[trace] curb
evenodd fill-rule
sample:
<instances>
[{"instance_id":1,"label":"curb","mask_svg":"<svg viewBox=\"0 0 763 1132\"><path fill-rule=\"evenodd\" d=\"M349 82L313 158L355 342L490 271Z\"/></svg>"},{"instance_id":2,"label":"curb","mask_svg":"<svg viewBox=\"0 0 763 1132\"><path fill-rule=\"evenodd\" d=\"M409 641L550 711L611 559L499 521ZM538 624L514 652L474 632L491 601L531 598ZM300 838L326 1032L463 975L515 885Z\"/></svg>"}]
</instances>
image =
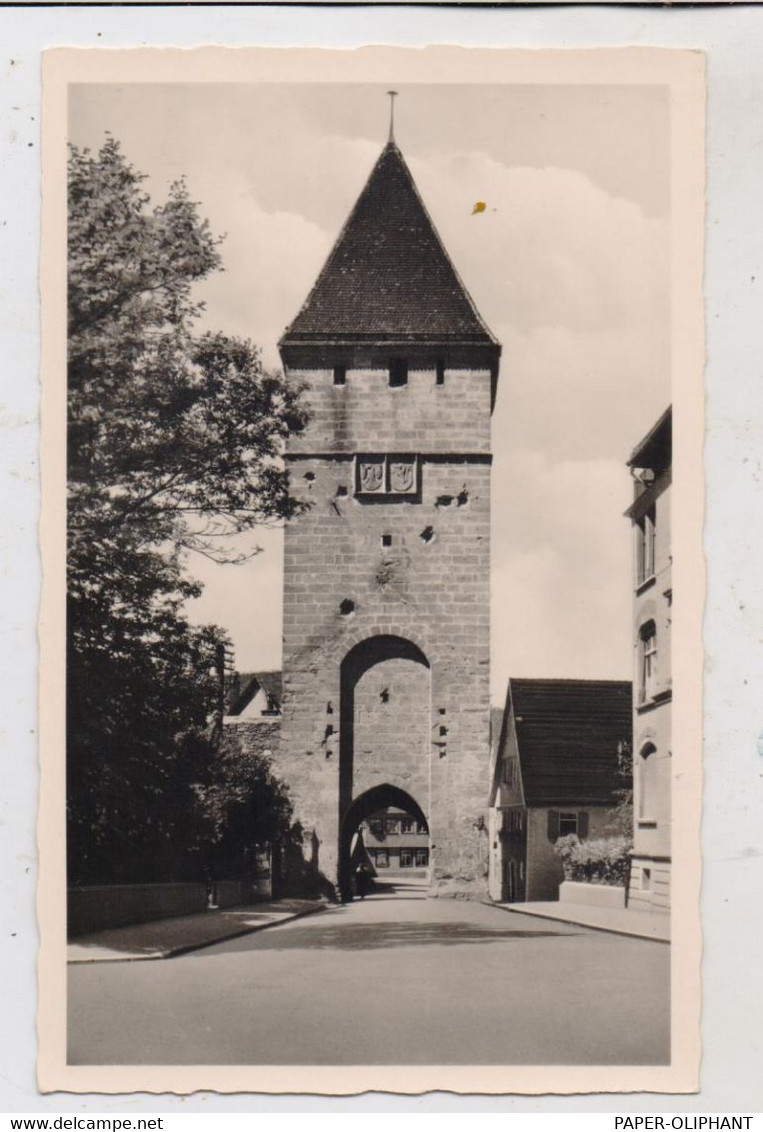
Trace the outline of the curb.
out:
<instances>
[{"instance_id":1,"label":"curb","mask_svg":"<svg viewBox=\"0 0 763 1132\"><path fill-rule=\"evenodd\" d=\"M67 959L67 965L78 965L102 963L141 962L163 960L183 955L251 934L282 925L325 910L327 905L321 904L314 907L287 914L278 920L237 928L220 936L197 943L185 944L144 955L128 954L119 956Z\"/></svg>"},{"instance_id":2,"label":"curb","mask_svg":"<svg viewBox=\"0 0 763 1132\"><path fill-rule=\"evenodd\" d=\"M629 931L615 927L605 927L601 925L593 925L584 921L547 915L539 912L524 910L520 907L507 907L501 904L484 901L480 902L485 905L512 914L518 914L536 918L545 919L550 922L565 924L587 928L588 930L614 934L624 938L634 938L656 943L664 944L669 946L671 942L670 938L666 939L658 936L644 934L638 931Z\"/></svg>"}]
</instances>

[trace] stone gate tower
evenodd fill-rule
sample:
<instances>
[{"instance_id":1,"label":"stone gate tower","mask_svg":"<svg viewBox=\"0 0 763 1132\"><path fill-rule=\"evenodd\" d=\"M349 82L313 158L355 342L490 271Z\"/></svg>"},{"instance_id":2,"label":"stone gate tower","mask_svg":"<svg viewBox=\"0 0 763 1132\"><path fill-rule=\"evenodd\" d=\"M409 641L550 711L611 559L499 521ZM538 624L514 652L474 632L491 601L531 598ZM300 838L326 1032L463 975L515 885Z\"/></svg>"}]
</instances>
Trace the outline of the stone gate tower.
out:
<instances>
[{"instance_id":1,"label":"stone gate tower","mask_svg":"<svg viewBox=\"0 0 763 1132\"><path fill-rule=\"evenodd\" d=\"M490 422L501 348L482 320L443 247L395 142L385 146L310 295L278 344L288 377L303 386L311 421L304 432L290 440L286 457L294 494L311 502L311 509L287 525L285 540L283 729L279 769L290 788L313 867L334 885L345 886L351 841L362 819L386 805L397 805L427 820L431 841L432 883L454 889L485 885L487 850L484 818L489 788L489 619Z\"/></svg>"}]
</instances>

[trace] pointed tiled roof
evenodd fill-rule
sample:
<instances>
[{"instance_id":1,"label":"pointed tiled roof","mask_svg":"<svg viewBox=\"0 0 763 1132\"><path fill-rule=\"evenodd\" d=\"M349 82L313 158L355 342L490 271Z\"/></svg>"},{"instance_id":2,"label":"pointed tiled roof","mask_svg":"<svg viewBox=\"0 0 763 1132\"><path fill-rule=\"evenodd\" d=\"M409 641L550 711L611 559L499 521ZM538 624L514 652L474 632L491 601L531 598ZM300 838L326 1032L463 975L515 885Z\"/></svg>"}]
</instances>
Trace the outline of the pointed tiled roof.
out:
<instances>
[{"instance_id":1,"label":"pointed tiled roof","mask_svg":"<svg viewBox=\"0 0 763 1132\"><path fill-rule=\"evenodd\" d=\"M228 714L237 715L242 712L260 688L280 706L282 699L282 671L261 671L256 673L238 673L232 684L228 698Z\"/></svg>"},{"instance_id":2,"label":"pointed tiled roof","mask_svg":"<svg viewBox=\"0 0 763 1132\"><path fill-rule=\"evenodd\" d=\"M281 340L281 346L307 341L452 342L469 342L494 345L496 341L481 318L457 274L420 197L409 170L395 142L386 144L307 300Z\"/></svg>"},{"instance_id":3,"label":"pointed tiled roof","mask_svg":"<svg viewBox=\"0 0 763 1132\"><path fill-rule=\"evenodd\" d=\"M513 710L525 800L527 806L615 805L617 790L622 787L618 764L618 745L632 740L632 684L626 681L515 679L509 681L509 702L506 710Z\"/></svg>"}]
</instances>

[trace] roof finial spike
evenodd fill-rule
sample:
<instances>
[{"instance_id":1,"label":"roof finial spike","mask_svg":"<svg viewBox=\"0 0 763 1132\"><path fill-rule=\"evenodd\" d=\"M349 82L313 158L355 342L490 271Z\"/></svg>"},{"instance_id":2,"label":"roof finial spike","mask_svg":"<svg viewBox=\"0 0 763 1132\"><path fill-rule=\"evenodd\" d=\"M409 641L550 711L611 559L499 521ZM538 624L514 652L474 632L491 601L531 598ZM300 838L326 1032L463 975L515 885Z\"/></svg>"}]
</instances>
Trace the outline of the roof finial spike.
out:
<instances>
[{"instance_id":1,"label":"roof finial spike","mask_svg":"<svg viewBox=\"0 0 763 1132\"><path fill-rule=\"evenodd\" d=\"M390 116L389 139L389 143L394 143L394 100L397 96L399 92L392 90L386 92L390 98Z\"/></svg>"}]
</instances>

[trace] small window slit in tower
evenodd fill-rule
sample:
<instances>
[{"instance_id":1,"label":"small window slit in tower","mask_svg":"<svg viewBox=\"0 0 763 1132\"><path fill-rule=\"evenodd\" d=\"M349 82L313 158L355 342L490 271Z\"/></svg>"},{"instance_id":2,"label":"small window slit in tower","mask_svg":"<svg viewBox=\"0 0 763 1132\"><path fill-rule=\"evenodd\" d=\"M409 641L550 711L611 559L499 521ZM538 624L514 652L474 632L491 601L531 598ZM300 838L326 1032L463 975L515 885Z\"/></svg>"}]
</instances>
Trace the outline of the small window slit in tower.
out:
<instances>
[{"instance_id":1,"label":"small window slit in tower","mask_svg":"<svg viewBox=\"0 0 763 1132\"><path fill-rule=\"evenodd\" d=\"M344 599L340 604L339 609L342 616L349 616L355 611L355 603L350 599Z\"/></svg>"},{"instance_id":2,"label":"small window slit in tower","mask_svg":"<svg viewBox=\"0 0 763 1132\"><path fill-rule=\"evenodd\" d=\"M435 534L434 530L432 526L427 526L421 531L420 536L421 540L426 544L430 543L434 540Z\"/></svg>"},{"instance_id":3,"label":"small window slit in tower","mask_svg":"<svg viewBox=\"0 0 763 1132\"><path fill-rule=\"evenodd\" d=\"M389 702L390 697L389 688L385 688L381 691L380 696L381 702L385 703L385 704Z\"/></svg>"},{"instance_id":4,"label":"small window slit in tower","mask_svg":"<svg viewBox=\"0 0 763 1132\"><path fill-rule=\"evenodd\" d=\"M346 367L344 366L338 365L333 367L333 384L336 386L342 386L346 384Z\"/></svg>"},{"instance_id":5,"label":"small window slit in tower","mask_svg":"<svg viewBox=\"0 0 763 1132\"><path fill-rule=\"evenodd\" d=\"M381 543L382 547L391 547L392 543L392 535L388 533L384 533L381 537Z\"/></svg>"},{"instance_id":6,"label":"small window slit in tower","mask_svg":"<svg viewBox=\"0 0 763 1132\"><path fill-rule=\"evenodd\" d=\"M445 382L445 361L439 358L436 363L436 385L443 386Z\"/></svg>"}]
</instances>

